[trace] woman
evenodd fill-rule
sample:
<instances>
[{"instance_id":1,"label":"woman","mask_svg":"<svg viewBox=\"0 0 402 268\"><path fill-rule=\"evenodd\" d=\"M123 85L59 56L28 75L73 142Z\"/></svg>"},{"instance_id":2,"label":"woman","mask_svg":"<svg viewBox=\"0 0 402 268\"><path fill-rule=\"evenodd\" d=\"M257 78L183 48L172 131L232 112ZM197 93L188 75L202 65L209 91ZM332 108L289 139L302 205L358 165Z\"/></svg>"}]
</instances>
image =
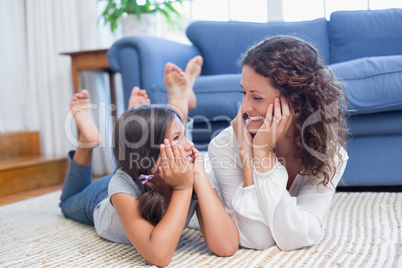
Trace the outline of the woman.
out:
<instances>
[{"instance_id":1,"label":"woman","mask_svg":"<svg viewBox=\"0 0 402 268\"><path fill-rule=\"evenodd\" d=\"M291 250L315 244L322 237L324 221L337 185L345 169L348 157L345 148L346 124L340 98L345 98L329 69L324 66L316 49L310 44L298 38L287 36L272 36L252 47L244 54L240 61L242 68L241 86L244 97L237 116L229 127L216 136L209 146L209 155L225 206L238 227L240 234L240 245L248 248L263 249L276 245L283 250Z\"/></svg>"},{"instance_id":2,"label":"woman","mask_svg":"<svg viewBox=\"0 0 402 268\"><path fill-rule=\"evenodd\" d=\"M165 81L168 91L169 106L174 108L148 106L150 102L145 91L134 88L129 103L130 109L121 115L115 125L113 132L113 150L115 158L121 168L113 175L109 175L92 182L91 165L93 148L99 144L99 133L92 119L88 93L85 89L80 93L75 94L69 106L79 129L79 145L77 150L69 152L69 168L62 191L60 206L65 217L94 226L100 237L119 243L132 244L135 248L149 263L159 266L169 265L182 233L196 210L203 237L209 249L219 256L229 256L235 253L238 247L238 229L220 202L216 191L212 188L204 170L203 156L194 148L193 143L185 137L181 116L187 117L187 109L195 104L195 97L191 100L191 92L188 92L188 77L175 65L168 63L165 70ZM190 61L188 67L194 67Z\"/></svg>"}]
</instances>

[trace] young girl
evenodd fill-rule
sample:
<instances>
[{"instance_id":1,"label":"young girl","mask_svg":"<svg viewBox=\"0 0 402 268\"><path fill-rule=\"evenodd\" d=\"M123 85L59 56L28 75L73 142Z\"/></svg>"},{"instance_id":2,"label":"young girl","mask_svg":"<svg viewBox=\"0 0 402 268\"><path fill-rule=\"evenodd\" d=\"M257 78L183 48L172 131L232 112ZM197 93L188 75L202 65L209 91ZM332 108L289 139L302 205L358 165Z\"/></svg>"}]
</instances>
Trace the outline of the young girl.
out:
<instances>
[{"instance_id":1,"label":"young girl","mask_svg":"<svg viewBox=\"0 0 402 268\"><path fill-rule=\"evenodd\" d=\"M114 242L130 244L150 263L159 266L165 266L169 264L183 230L187 225L195 210L206 244L210 250L219 256L230 256L237 250L239 236L236 226L221 204L204 171L203 157L185 137L183 124L181 118L187 118L187 109L194 106L195 97L191 99L192 82L199 74L202 62L202 57L196 57L187 64L186 75L175 65L168 63L165 70L165 81L168 91L169 106L175 108L149 106L149 99L144 91L134 88L128 107L134 107L123 113L116 123L113 132L113 151L116 160L121 167L114 175L109 175L92 182L91 164L93 148L99 144L99 134L90 114L88 92L84 90L74 96L70 104L70 108L79 129L79 145L77 150L69 153L69 168L62 191L60 206L65 217L94 226L99 236Z\"/></svg>"}]
</instances>

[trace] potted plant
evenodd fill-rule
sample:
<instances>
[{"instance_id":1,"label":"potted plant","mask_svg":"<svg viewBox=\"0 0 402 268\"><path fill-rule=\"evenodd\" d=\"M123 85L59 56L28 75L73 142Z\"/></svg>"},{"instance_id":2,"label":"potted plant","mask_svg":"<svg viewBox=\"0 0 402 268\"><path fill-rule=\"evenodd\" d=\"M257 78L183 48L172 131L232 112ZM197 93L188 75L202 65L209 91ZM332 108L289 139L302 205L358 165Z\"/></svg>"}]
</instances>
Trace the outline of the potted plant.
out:
<instances>
[{"instance_id":1,"label":"potted plant","mask_svg":"<svg viewBox=\"0 0 402 268\"><path fill-rule=\"evenodd\" d=\"M174 14L180 18L180 14L176 8L171 4L178 3L182 4L182 0L97 0L100 2L108 2L101 16L103 17L105 24L110 23L110 27L112 32L114 32L118 25L119 20L127 18L127 16L130 16L132 21L134 17L138 24L139 23L144 20L146 20L144 27L150 27L149 22L150 24L149 18L143 19L149 14L154 15L158 13L162 14L166 19L169 24L172 24L171 14ZM123 27L123 32L125 32L124 29L124 24ZM136 25L134 28L140 26ZM134 26L129 26L132 28Z\"/></svg>"}]
</instances>

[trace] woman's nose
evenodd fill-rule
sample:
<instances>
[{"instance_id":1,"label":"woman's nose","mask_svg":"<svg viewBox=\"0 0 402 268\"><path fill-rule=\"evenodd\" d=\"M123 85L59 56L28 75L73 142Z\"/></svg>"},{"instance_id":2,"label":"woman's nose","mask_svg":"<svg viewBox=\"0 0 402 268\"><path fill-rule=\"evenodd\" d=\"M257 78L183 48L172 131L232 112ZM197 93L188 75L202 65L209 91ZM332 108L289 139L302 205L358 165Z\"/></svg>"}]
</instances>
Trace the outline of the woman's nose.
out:
<instances>
[{"instance_id":1,"label":"woman's nose","mask_svg":"<svg viewBox=\"0 0 402 268\"><path fill-rule=\"evenodd\" d=\"M254 109L253 108L246 99L244 99L241 105L241 110L243 114L246 113L250 112Z\"/></svg>"}]
</instances>

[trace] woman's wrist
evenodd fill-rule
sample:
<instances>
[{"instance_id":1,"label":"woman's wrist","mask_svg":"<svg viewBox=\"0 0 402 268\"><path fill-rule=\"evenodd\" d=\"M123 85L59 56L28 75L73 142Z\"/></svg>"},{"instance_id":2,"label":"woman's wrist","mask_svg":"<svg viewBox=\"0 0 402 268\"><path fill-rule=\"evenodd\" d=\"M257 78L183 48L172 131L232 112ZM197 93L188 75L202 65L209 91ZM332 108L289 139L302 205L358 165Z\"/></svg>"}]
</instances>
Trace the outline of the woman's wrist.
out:
<instances>
[{"instance_id":1,"label":"woman's wrist","mask_svg":"<svg viewBox=\"0 0 402 268\"><path fill-rule=\"evenodd\" d=\"M240 152L239 152L241 160L244 161L246 159L251 159L249 160L253 159L254 155L253 151L252 149L248 149L246 150L240 150Z\"/></svg>"},{"instance_id":2,"label":"woman's wrist","mask_svg":"<svg viewBox=\"0 0 402 268\"><path fill-rule=\"evenodd\" d=\"M253 148L253 153L254 157L259 158L264 158L268 157L272 154L274 153L273 150L273 148L268 146L264 146L263 148Z\"/></svg>"},{"instance_id":3,"label":"woman's wrist","mask_svg":"<svg viewBox=\"0 0 402 268\"><path fill-rule=\"evenodd\" d=\"M269 150L265 150L256 153L253 159L253 165L257 172L261 173L265 173L269 171L274 167L276 162L276 158L274 152Z\"/></svg>"}]
</instances>

